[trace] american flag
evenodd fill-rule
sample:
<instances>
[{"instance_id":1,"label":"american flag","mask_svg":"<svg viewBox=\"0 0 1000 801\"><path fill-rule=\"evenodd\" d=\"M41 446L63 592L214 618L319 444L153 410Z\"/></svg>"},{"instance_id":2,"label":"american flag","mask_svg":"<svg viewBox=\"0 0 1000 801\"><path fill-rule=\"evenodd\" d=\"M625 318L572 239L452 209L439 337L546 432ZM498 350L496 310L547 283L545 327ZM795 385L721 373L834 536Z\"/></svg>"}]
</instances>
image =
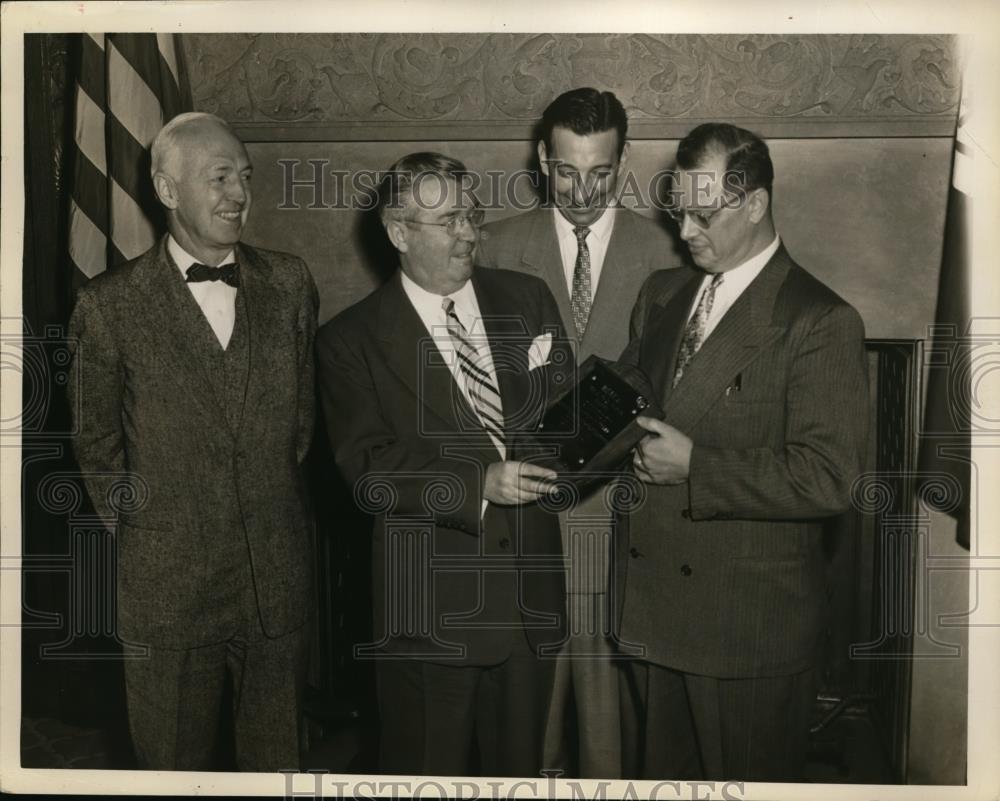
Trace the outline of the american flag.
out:
<instances>
[{"instance_id":1,"label":"american flag","mask_svg":"<svg viewBox=\"0 0 1000 801\"><path fill-rule=\"evenodd\" d=\"M157 234L156 218L159 212L150 181L148 147L163 124L177 114L191 109L191 99L180 43L174 34L127 34L81 34L80 58L75 95L75 156L70 208L69 250L72 263L88 279L110 267L140 255L154 244Z\"/></svg>"},{"instance_id":2,"label":"american flag","mask_svg":"<svg viewBox=\"0 0 1000 801\"><path fill-rule=\"evenodd\" d=\"M969 111L968 94L963 94L956 125L950 190L948 200L935 324L931 329L928 358L927 397L924 424L921 440L920 469L923 474L920 489L929 504L950 514L957 521L956 540L966 549L970 549L971 527L970 501L972 469L971 455L972 411L971 382L975 353L971 309L970 280L970 221L974 178L973 145L968 130Z\"/></svg>"}]
</instances>

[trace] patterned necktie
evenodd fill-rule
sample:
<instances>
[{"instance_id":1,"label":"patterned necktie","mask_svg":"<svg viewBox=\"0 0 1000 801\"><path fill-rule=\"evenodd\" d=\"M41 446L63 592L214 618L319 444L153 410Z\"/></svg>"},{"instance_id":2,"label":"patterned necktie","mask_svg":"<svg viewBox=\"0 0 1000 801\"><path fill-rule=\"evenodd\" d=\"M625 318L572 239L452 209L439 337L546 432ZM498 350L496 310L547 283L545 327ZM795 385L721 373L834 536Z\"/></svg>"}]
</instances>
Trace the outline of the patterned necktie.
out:
<instances>
[{"instance_id":1,"label":"patterned necktie","mask_svg":"<svg viewBox=\"0 0 1000 801\"><path fill-rule=\"evenodd\" d=\"M233 287L238 287L240 283L239 267L237 263L233 262L214 267L195 262L186 270L186 282L193 283L208 281L221 281Z\"/></svg>"},{"instance_id":2,"label":"patterned necktie","mask_svg":"<svg viewBox=\"0 0 1000 801\"><path fill-rule=\"evenodd\" d=\"M589 316L591 304L591 275L590 255L586 240L591 228L585 226L574 226L574 231L578 244L578 251L573 276L571 295L571 310L574 324L578 338L582 338L586 328Z\"/></svg>"},{"instance_id":3,"label":"patterned necktie","mask_svg":"<svg viewBox=\"0 0 1000 801\"><path fill-rule=\"evenodd\" d=\"M686 326L679 350L672 386L676 388L687 366L704 341L707 321L713 305L716 291L723 281L723 273L716 273L703 293L695 310Z\"/></svg>"},{"instance_id":4,"label":"patterned necktie","mask_svg":"<svg viewBox=\"0 0 1000 801\"><path fill-rule=\"evenodd\" d=\"M455 313L454 302L451 298L443 298L442 307L446 315L447 329L455 347L467 392L484 427L491 436L502 446L504 442L503 425L503 414L501 400L494 378L484 367L478 350L468 337L468 332Z\"/></svg>"}]
</instances>

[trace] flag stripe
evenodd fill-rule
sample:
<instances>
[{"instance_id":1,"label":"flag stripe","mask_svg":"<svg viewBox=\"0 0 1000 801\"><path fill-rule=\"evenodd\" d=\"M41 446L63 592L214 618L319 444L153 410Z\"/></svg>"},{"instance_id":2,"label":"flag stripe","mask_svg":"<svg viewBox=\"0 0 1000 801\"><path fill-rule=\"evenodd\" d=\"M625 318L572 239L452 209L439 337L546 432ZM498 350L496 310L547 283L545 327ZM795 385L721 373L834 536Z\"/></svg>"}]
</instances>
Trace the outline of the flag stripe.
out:
<instances>
[{"instance_id":1,"label":"flag stripe","mask_svg":"<svg viewBox=\"0 0 1000 801\"><path fill-rule=\"evenodd\" d=\"M130 259L117 248L112 241L109 246L111 257L111 264L118 265L126 263Z\"/></svg>"},{"instance_id":2,"label":"flag stripe","mask_svg":"<svg viewBox=\"0 0 1000 801\"><path fill-rule=\"evenodd\" d=\"M123 59L150 89L164 110L162 114L164 121L183 111L179 83L178 49L176 40L172 34L113 34L112 39L115 47Z\"/></svg>"},{"instance_id":3,"label":"flag stripe","mask_svg":"<svg viewBox=\"0 0 1000 801\"><path fill-rule=\"evenodd\" d=\"M160 83L159 67L160 63L159 44L156 34L117 33L108 35L108 40L116 51L139 77L150 87L158 87Z\"/></svg>"},{"instance_id":4,"label":"flag stripe","mask_svg":"<svg viewBox=\"0 0 1000 801\"><path fill-rule=\"evenodd\" d=\"M90 277L110 266L138 256L154 244L156 233L153 221L159 208L150 184L148 147L165 120L191 107L182 51L174 34L81 34L75 108L75 162L70 231L70 253L81 274Z\"/></svg>"},{"instance_id":5,"label":"flag stripe","mask_svg":"<svg viewBox=\"0 0 1000 801\"><path fill-rule=\"evenodd\" d=\"M104 234L82 210L71 199L70 216L69 253L73 262L79 270L90 278L105 270L107 257L107 240Z\"/></svg>"},{"instance_id":6,"label":"flag stripe","mask_svg":"<svg viewBox=\"0 0 1000 801\"><path fill-rule=\"evenodd\" d=\"M79 86L102 111L106 107L105 82L105 53L103 47L99 45L91 35L83 35L81 49L81 64L78 79Z\"/></svg>"},{"instance_id":7,"label":"flag stripe","mask_svg":"<svg viewBox=\"0 0 1000 801\"><path fill-rule=\"evenodd\" d=\"M138 205L142 206L144 199L149 199L149 157L148 150L135 140L113 115L108 122L110 166L109 175L125 191L129 194Z\"/></svg>"},{"instance_id":8,"label":"flag stripe","mask_svg":"<svg viewBox=\"0 0 1000 801\"><path fill-rule=\"evenodd\" d=\"M159 50L159 72L160 78L159 87L164 119L168 120L185 109L180 86L178 55L180 48L179 41L171 34L158 34L157 38Z\"/></svg>"},{"instance_id":9,"label":"flag stripe","mask_svg":"<svg viewBox=\"0 0 1000 801\"><path fill-rule=\"evenodd\" d=\"M99 226L106 233L108 214L107 181L105 176L88 160L78 153L75 165L72 200L90 219L94 224Z\"/></svg>"},{"instance_id":10,"label":"flag stripe","mask_svg":"<svg viewBox=\"0 0 1000 801\"><path fill-rule=\"evenodd\" d=\"M157 47L163 64L165 64L173 79L173 83L175 88L179 87L180 83L179 70L176 48L177 44L176 40L172 34L156 34L157 43Z\"/></svg>"},{"instance_id":11,"label":"flag stripe","mask_svg":"<svg viewBox=\"0 0 1000 801\"><path fill-rule=\"evenodd\" d=\"M105 116L102 108L95 103L82 88L76 92L75 142L80 154L102 175L106 174L107 170L105 154Z\"/></svg>"},{"instance_id":12,"label":"flag stripe","mask_svg":"<svg viewBox=\"0 0 1000 801\"><path fill-rule=\"evenodd\" d=\"M154 245L156 237L154 228L138 203L112 179L111 184L111 205L113 225L112 230L112 240L120 252L128 259L136 258Z\"/></svg>"},{"instance_id":13,"label":"flag stripe","mask_svg":"<svg viewBox=\"0 0 1000 801\"><path fill-rule=\"evenodd\" d=\"M108 68L113 78L110 83L109 96L109 107L112 113L122 124L142 147L148 147L163 124L162 110L157 96L143 78L117 50L117 37L108 50Z\"/></svg>"}]
</instances>

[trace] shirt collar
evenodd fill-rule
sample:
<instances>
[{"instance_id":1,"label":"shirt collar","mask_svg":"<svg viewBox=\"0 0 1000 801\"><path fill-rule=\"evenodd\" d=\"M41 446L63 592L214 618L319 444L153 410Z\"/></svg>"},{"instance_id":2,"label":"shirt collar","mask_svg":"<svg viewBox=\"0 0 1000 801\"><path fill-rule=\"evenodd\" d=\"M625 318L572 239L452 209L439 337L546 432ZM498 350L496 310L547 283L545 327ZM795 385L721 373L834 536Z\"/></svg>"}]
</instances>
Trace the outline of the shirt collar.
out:
<instances>
[{"instance_id":1,"label":"shirt collar","mask_svg":"<svg viewBox=\"0 0 1000 801\"><path fill-rule=\"evenodd\" d=\"M613 228L616 208L616 204L609 204L602 216L589 226L590 230L588 238L595 237L603 242L608 240ZM556 230L558 239L569 238L575 241L576 237L573 224L563 216L559 209L554 207L552 210L555 217Z\"/></svg>"},{"instance_id":2,"label":"shirt collar","mask_svg":"<svg viewBox=\"0 0 1000 801\"><path fill-rule=\"evenodd\" d=\"M198 262L198 259L187 252L174 238L171 233L167 235L167 248L170 255L180 270L185 277L189 267ZM235 250L231 250L220 264L230 263L235 261Z\"/></svg>"},{"instance_id":3,"label":"shirt collar","mask_svg":"<svg viewBox=\"0 0 1000 801\"><path fill-rule=\"evenodd\" d=\"M727 293L737 295L751 283L763 269L777 251L781 243L780 237L776 234L774 240L762 251L736 267L724 273L725 278L722 285Z\"/></svg>"},{"instance_id":4,"label":"shirt collar","mask_svg":"<svg viewBox=\"0 0 1000 801\"><path fill-rule=\"evenodd\" d=\"M411 279L404 271L400 270L401 281L405 294L423 318L439 321L443 325L447 321L443 308L443 299L447 297L453 300L456 314L466 330L471 332L479 316L477 303L471 280L467 281L460 289L445 297L428 291Z\"/></svg>"}]
</instances>

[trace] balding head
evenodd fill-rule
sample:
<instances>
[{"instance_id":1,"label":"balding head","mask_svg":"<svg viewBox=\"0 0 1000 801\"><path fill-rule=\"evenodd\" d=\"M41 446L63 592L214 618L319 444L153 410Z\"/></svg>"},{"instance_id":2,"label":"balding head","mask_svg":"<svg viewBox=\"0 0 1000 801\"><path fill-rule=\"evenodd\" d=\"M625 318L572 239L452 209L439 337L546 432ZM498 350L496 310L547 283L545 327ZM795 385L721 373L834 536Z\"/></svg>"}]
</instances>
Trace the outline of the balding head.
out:
<instances>
[{"instance_id":1,"label":"balding head","mask_svg":"<svg viewBox=\"0 0 1000 801\"><path fill-rule=\"evenodd\" d=\"M208 130L220 128L230 134L233 138L237 138L227 122L213 114L202 112L186 112L178 115L169 120L158 133L150 146L151 158L151 177L155 179L157 172L164 172L174 177L178 176L179 166L178 162L182 149L194 138L205 135Z\"/></svg>"},{"instance_id":2,"label":"balding head","mask_svg":"<svg viewBox=\"0 0 1000 801\"><path fill-rule=\"evenodd\" d=\"M159 201L166 209L168 228L177 243L200 262L214 266L228 255L240 238L251 204L250 178L252 169L246 148L225 121L209 113L181 114L168 122L156 137L151 148L153 184Z\"/></svg>"}]
</instances>

